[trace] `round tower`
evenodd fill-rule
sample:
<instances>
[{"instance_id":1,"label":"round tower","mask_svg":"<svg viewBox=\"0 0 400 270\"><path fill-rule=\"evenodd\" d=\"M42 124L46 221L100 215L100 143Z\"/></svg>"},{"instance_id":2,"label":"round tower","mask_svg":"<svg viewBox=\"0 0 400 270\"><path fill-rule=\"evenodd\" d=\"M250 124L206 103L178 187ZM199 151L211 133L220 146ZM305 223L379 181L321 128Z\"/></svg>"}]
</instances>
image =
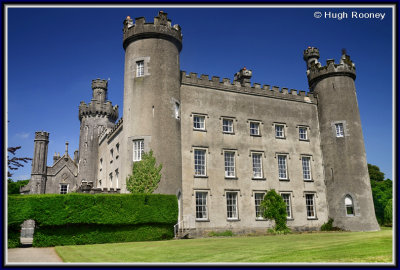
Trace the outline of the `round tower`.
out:
<instances>
[{"instance_id":1,"label":"round tower","mask_svg":"<svg viewBox=\"0 0 400 270\"><path fill-rule=\"evenodd\" d=\"M310 91L314 93L318 101L318 114L320 130L321 147L322 151L329 212L329 217L334 218L334 225L347 230L358 231L379 230L379 226L376 220L368 170L362 130L354 81L356 77L355 66L344 50L340 63L335 65L334 60L329 59L324 67L318 62L319 52L317 48L308 47L304 52L304 59L307 64L307 74Z\"/></svg>"},{"instance_id":2,"label":"round tower","mask_svg":"<svg viewBox=\"0 0 400 270\"><path fill-rule=\"evenodd\" d=\"M97 187L97 172L99 160L98 153L98 137L104 129L111 129L118 117L118 107L117 105L113 107L111 101L107 100L108 81L106 80L97 79L92 81L92 101L88 104L82 101L79 106L80 133L79 146L79 184L80 186L82 181L91 182L93 187Z\"/></svg>"},{"instance_id":3,"label":"round tower","mask_svg":"<svg viewBox=\"0 0 400 270\"><path fill-rule=\"evenodd\" d=\"M47 160L49 137L49 132L40 131L35 133L34 146L34 153L32 163L32 167L30 184L31 188L30 190L30 194L44 194L46 189L47 171Z\"/></svg>"},{"instance_id":4,"label":"round tower","mask_svg":"<svg viewBox=\"0 0 400 270\"><path fill-rule=\"evenodd\" d=\"M179 25L171 25L171 21L167 17L167 13L160 11L152 23L146 23L143 17L135 19L135 24L129 16L123 21L123 47L125 51L124 90L124 104L123 108L124 126L124 155L121 175L124 180L131 172L133 162L140 160L142 151L147 152L152 150L158 164L162 164L162 177L156 193L177 194L181 186L181 163L180 92L180 62L179 55L182 48L182 35ZM125 182L121 187L121 191L126 191Z\"/></svg>"}]
</instances>

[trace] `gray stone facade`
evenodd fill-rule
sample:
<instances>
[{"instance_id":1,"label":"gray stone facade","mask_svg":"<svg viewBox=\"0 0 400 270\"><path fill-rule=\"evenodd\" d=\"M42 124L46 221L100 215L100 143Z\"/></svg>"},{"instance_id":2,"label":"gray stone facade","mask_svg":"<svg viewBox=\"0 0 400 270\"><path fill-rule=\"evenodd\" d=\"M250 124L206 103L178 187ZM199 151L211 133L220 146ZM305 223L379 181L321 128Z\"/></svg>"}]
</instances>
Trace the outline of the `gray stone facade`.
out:
<instances>
[{"instance_id":1,"label":"gray stone facade","mask_svg":"<svg viewBox=\"0 0 400 270\"><path fill-rule=\"evenodd\" d=\"M176 194L179 204L179 225L199 236L211 231L226 230L242 233L263 231L274 224L257 216L258 206L263 195L269 190L274 189L281 194L287 203L288 225L295 230L316 230L331 217L335 220L334 224L348 230L379 230L375 216L354 82L356 68L345 52L339 65L329 59L324 67L318 61L320 52L315 47L304 50L310 92L251 83L252 71L244 68L235 74L233 80L188 73L180 70L179 54L182 48L181 27L171 24L166 13L160 12L152 23L146 23L144 18L136 18L135 22L129 17L125 18L123 32L123 47L125 51L125 61L123 119L118 120L118 108L107 101L107 81L98 79L92 82L93 98L89 104L81 103L79 107L79 118L81 122L79 150L71 160L67 151L63 157L55 156L53 166L46 167L47 144L50 136L46 133L37 133L31 181L24 193L60 193L62 184L68 184L67 193L74 190L88 193L109 192L127 193L125 179L130 174L133 162L140 160L142 152L152 150L158 162L163 165L162 178L156 193Z\"/></svg>"}]
</instances>

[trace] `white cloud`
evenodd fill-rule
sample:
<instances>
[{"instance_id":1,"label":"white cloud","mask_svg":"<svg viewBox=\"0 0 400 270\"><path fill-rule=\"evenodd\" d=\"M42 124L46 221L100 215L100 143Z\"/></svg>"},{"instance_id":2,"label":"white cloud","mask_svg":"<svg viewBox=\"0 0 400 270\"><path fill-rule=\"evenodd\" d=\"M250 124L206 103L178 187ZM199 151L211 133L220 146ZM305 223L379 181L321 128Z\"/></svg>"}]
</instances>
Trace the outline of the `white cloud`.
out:
<instances>
[{"instance_id":1,"label":"white cloud","mask_svg":"<svg viewBox=\"0 0 400 270\"><path fill-rule=\"evenodd\" d=\"M16 136L20 138L25 139L29 138L30 133L26 132L27 133L24 132L20 132L22 133L17 133Z\"/></svg>"}]
</instances>

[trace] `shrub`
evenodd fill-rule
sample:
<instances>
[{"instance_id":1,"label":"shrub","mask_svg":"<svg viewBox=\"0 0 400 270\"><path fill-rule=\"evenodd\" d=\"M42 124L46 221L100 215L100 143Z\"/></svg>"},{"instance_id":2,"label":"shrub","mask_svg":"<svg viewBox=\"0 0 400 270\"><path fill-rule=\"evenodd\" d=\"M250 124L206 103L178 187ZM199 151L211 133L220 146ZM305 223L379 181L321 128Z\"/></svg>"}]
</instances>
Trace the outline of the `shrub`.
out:
<instances>
[{"instance_id":1,"label":"shrub","mask_svg":"<svg viewBox=\"0 0 400 270\"><path fill-rule=\"evenodd\" d=\"M286 210L286 204L280 195L277 194L273 188L272 190L268 191L264 198L265 199L261 202L261 206L263 210L263 217L266 218L275 220L275 225L274 230L279 231L286 232L291 230L286 226L287 213Z\"/></svg>"},{"instance_id":2,"label":"shrub","mask_svg":"<svg viewBox=\"0 0 400 270\"><path fill-rule=\"evenodd\" d=\"M18 226L8 226L8 248L16 248L21 246L20 241L20 227Z\"/></svg>"},{"instance_id":3,"label":"shrub","mask_svg":"<svg viewBox=\"0 0 400 270\"><path fill-rule=\"evenodd\" d=\"M392 199L389 199L387 203L384 210L384 224L387 226L392 226L392 212L393 206Z\"/></svg>"},{"instance_id":4,"label":"shrub","mask_svg":"<svg viewBox=\"0 0 400 270\"><path fill-rule=\"evenodd\" d=\"M223 232L215 232L213 231L209 232L208 236L211 237L226 236L234 236L233 232L229 230L227 230Z\"/></svg>"},{"instance_id":5,"label":"shrub","mask_svg":"<svg viewBox=\"0 0 400 270\"><path fill-rule=\"evenodd\" d=\"M334 220L331 218L329 218L328 222L324 223L321 227L321 231L340 231L343 230L337 227L334 227L333 224Z\"/></svg>"}]
</instances>

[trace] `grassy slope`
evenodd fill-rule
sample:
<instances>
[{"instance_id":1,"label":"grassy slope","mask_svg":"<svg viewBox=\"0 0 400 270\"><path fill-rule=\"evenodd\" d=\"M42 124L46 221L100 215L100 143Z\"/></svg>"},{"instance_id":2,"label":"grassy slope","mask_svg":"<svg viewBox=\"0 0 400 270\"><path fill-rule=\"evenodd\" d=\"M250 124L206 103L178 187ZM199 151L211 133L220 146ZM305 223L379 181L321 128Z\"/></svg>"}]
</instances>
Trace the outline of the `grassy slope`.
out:
<instances>
[{"instance_id":1,"label":"grassy slope","mask_svg":"<svg viewBox=\"0 0 400 270\"><path fill-rule=\"evenodd\" d=\"M297 234L270 236L248 237L213 238L144 242L90 245L80 246L62 246L56 247L56 251L65 262L191 262L392 262L392 230L383 228L380 232L338 232Z\"/></svg>"}]
</instances>

